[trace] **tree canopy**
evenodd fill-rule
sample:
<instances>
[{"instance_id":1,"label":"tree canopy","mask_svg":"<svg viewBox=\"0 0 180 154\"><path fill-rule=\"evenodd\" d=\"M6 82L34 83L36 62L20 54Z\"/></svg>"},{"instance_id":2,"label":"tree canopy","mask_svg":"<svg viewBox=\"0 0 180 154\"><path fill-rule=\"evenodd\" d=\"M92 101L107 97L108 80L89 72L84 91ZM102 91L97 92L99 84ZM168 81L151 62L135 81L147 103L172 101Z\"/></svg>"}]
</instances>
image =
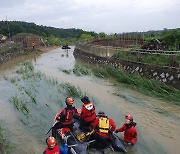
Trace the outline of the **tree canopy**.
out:
<instances>
[{"instance_id":1,"label":"tree canopy","mask_svg":"<svg viewBox=\"0 0 180 154\"><path fill-rule=\"evenodd\" d=\"M97 33L84 31L82 29L78 29L72 28L68 29L58 28L43 26L36 25L35 23L30 23L19 21L0 21L0 34L2 34L6 36L9 36L9 33L11 37L16 35L19 33L30 33L38 35L43 37L47 37L54 36L58 38L77 38L81 36L81 34L89 34L93 36L97 35L95 34Z\"/></svg>"}]
</instances>

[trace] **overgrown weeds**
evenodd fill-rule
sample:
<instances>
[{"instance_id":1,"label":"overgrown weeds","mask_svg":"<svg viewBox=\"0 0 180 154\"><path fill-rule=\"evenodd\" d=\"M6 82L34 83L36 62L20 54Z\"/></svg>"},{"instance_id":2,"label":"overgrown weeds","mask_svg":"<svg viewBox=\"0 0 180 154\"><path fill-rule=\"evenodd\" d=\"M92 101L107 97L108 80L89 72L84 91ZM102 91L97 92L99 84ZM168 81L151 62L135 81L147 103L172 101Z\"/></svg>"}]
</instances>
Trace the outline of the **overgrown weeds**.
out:
<instances>
[{"instance_id":1,"label":"overgrown weeds","mask_svg":"<svg viewBox=\"0 0 180 154\"><path fill-rule=\"evenodd\" d=\"M90 75L91 72L90 71L87 67L78 65L79 64L76 64L73 70L73 73L78 76L85 75Z\"/></svg>"},{"instance_id":2,"label":"overgrown weeds","mask_svg":"<svg viewBox=\"0 0 180 154\"><path fill-rule=\"evenodd\" d=\"M21 98L20 98L16 95L17 96L13 96L10 101L11 102L13 103L17 110L22 112L24 115L28 116L29 112L29 110L27 106L27 102L22 101Z\"/></svg>"},{"instance_id":3,"label":"overgrown weeds","mask_svg":"<svg viewBox=\"0 0 180 154\"><path fill-rule=\"evenodd\" d=\"M15 72L18 74L13 74L12 76L4 77L4 78L10 82L15 85L17 91L15 96L11 97L10 102L12 102L17 110L21 112L28 117L29 117L31 109L32 110L34 110L34 108L38 108L42 97L44 98L42 99L48 102L53 102L58 104L62 107L64 103L61 103L65 101L61 99L68 96L76 97L78 97L77 98L82 96L82 91L74 86L68 83L66 83L60 84L55 78L46 76L46 75L40 72L35 71L33 65L29 62L24 62L26 63L22 63L20 69ZM45 107L50 106L46 102Z\"/></svg>"},{"instance_id":4,"label":"overgrown weeds","mask_svg":"<svg viewBox=\"0 0 180 154\"><path fill-rule=\"evenodd\" d=\"M139 54L137 50L137 53L133 52L125 51L123 51L122 50L117 53L115 53L112 57L118 58L122 60L124 60L136 62L140 62L142 63L154 65L162 67L163 66L168 66L179 67L180 63L179 54L173 55L154 54Z\"/></svg>"},{"instance_id":5,"label":"overgrown weeds","mask_svg":"<svg viewBox=\"0 0 180 154\"><path fill-rule=\"evenodd\" d=\"M91 72L88 67L77 64L76 63L73 70L68 69L70 70L61 70L59 67L59 70L67 74L69 74L73 73L77 76L90 75L91 73Z\"/></svg>"},{"instance_id":6,"label":"overgrown weeds","mask_svg":"<svg viewBox=\"0 0 180 154\"><path fill-rule=\"evenodd\" d=\"M2 129L0 126L0 153L2 154L6 154L10 152L11 151L11 147L8 142L5 138L2 131Z\"/></svg>"},{"instance_id":7,"label":"overgrown weeds","mask_svg":"<svg viewBox=\"0 0 180 154\"><path fill-rule=\"evenodd\" d=\"M74 86L68 83L64 83L60 85L67 91L67 95L75 98L80 98L83 94L79 87L77 88Z\"/></svg>"},{"instance_id":8,"label":"overgrown weeds","mask_svg":"<svg viewBox=\"0 0 180 154\"><path fill-rule=\"evenodd\" d=\"M70 74L71 72L71 70L63 70L61 71L67 74Z\"/></svg>"},{"instance_id":9,"label":"overgrown weeds","mask_svg":"<svg viewBox=\"0 0 180 154\"><path fill-rule=\"evenodd\" d=\"M150 96L154 96L164 100L172 102L177 105L180 105L180 91L176 89L158 81L151 79L147 79L139 76L133 75L111 67L102 68L98 67L99 68L93 69L94 74L98 77L108 78L112 78L116 80L118 83L122 83L126 86L128 86Z\"/></svg>"}]
</instances>

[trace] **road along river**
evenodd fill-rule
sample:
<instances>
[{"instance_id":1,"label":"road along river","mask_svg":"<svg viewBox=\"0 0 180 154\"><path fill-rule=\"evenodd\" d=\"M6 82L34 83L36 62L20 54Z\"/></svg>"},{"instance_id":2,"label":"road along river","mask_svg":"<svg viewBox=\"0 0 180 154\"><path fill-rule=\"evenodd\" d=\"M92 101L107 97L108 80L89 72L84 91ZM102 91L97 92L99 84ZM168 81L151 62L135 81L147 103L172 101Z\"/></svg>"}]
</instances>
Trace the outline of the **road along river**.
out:
<instances>
[{"instance_id":1,"label":"road along river","mask_svg":"<svg viewBox=\"0 0 180 154\"><path fill-rule=\"evenodd\" d=\"M45 139L47 137L46 133L53 123L54 115L61 108L58 103L58 99L62 101L67 97L58 92L53 86L48 87L39 80L25 82L22 80L17 82L5 79L15 74L14 72L19 68L18 64L27 60L31 61L36 71L40 71L47 78L53 79L59 83L67 83L80 88L82 92L87 94L95 103L97 112L101 110L103 111L116 122L117 128L124 124L124 115L128 113L132 114L137 125L136 127L138 131L138 143L133 147L128 149L128 153L142 154L147 153L157 153L159 154L170 153L174 154L179 153L180 149L179 142L180 144L180 107L142 94L133 90L127 88L123 86L116 87L114 83L110 81L99 79L92 75L86 76L77 76L72 73L68 74L62 70L72 70L76 64L83 65L81 62L76 60L73 55L74 46L71 49L67 51L60 48L38 55L31 55L19 57L0 65L0 125L2 128L5 136L12 146L12 153L15 154L27 153L28 154L33 153L37 154L42 153L46 146ZM28 110L28 116L18 111L11 100L16 98L19 99L19 89L21 89L20 93L22 97L23 91L30 91L32 95L36 99L35 103L30 106ZM79 99L75 99L75 107L81 107L82 104ZM119 133L118 136L123 137L123 133ZM99 153L93 151L89 153Z\"/></svg>"}]
</instances>

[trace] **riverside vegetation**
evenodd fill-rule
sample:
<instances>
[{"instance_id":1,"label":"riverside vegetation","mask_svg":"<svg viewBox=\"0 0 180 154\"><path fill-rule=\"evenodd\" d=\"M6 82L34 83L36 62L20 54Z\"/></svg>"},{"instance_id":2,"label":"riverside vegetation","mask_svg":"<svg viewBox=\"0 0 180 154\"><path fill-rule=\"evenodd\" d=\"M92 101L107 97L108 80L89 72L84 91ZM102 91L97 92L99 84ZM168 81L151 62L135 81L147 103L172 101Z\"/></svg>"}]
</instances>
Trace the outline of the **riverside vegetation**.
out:
<instances>
[{"instance_id":1,"label":"riverside vegetation","mask_svg":"<svg viewBox=\"0 0 180 154\"><path fill-rule=\"evenodd\" d=\"M87 65L81 66L76 64L74 69L71 72L73 72L77 75L79 76L82 75L90 75L91 73L95 75L97 77L107 79L112 79L116 81L116 86L118 87L119 84L123 85L132 89L137 90L140 92L149 96L152 96L177 105L180 106L180 92L179 90L172 87L168 86L165 84L155 80L151 79L147 79L142 77L127 73L123 71L110 67L95 67ZM69 69L68 71L69 73L71 71ZM116 94L119 96L122 96L118 94ZM88 72L89 73L84 73L84 72Z\"/></svg>"},{"instance_id":2,"label":"riverside vegetation","mask_svg":"<svg viewBox=\"0 0 180 154\"><path fill-rule=\"evenodd\" d=\"M11 151L11 147L7 140L6 140L4 135L3 134L2 128L0 126L0 153L5 154Z\"/></svg>"},{"instance_id":3,"label":"riverside vegetation","mask_svg":"<svg viewBox=\"0 0 180 154\"><path fill-rule=\"evenodd\" d=\"M63 102L60 97L58 93L60 93L62 97L64 95L71 96L75 98L79 98L83 96L83 94L79 87L75 87L72 85L68 83L59 83L56 79L48 77L44 74L40 72L36 72L31 62L26 62L20 65L22 66L17 70L15 75L11 76L5 76L4 78L16 86L17 91L16 95L11 98L10 100L14 105L17 110L21 112L25 115L28 116L30 113L30 108L32 108L28 105L32 104L37 105L39 100L37 100L38 98L38 94L42 92L43 89L40 88L44 87L49 88L53 91L54 91L54 95L52 92L48 93L55 101L57 103L62 107L64 103Z\"/></svg>"},{"instance_id":4,"label":"riverside vegetation","mask_svg":"<svg viewBox=\"0 0 180 154\"><path fill-rule=\"evenodd\" d=\"M136 54L129 51L126 51L122 50L117 53L116 53L111 57L122 59L120 60L124 60L136 62L140 62L145 64L149 64L161 67L166 66L175 67L179 67L180 65L180 52L177 52L176 55L160 54L142 54L137 55L138 53Z\"/></svg>"}]
</instances>

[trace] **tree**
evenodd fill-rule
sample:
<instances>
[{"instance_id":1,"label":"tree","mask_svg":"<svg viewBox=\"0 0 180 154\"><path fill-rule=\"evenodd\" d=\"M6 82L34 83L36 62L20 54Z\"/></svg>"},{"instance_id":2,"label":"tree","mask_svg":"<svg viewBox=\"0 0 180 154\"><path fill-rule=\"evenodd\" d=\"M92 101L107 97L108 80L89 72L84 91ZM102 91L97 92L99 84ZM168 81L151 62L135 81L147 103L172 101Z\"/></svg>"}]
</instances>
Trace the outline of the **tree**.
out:
<instances>
[{"instance_id":1,"label":"tree","mask_svg":"<svg viewBox=\"0 0 180 154\"><path fill-rule=\"evenodd\" d=\"M61 45L61 43L60 39L52 35L51 36L46 38L47 41L49 45L57 45L57 46Z\"/></svg>"},{"instance_id":2,"label":"tree","mask_svg":"<svg viewBox=\"0 0 180 154\"><path fill-rule=\"evenodd\" d=\"M99 33L99 37L101 38L105 38L106 34L104 32L100 32L102 33Z\"/></svg>"},{"instance_id":3,"label":"tree","mask_svg":"<svg viewBox=\"0 0 180 154\"><path fill-rule=\"evenodd\" d=\"M83 40L87 41L92 39L94 37L89 34L81 34L80 38L79 39L79 40Z\"/></svg>"}]
</instances>

